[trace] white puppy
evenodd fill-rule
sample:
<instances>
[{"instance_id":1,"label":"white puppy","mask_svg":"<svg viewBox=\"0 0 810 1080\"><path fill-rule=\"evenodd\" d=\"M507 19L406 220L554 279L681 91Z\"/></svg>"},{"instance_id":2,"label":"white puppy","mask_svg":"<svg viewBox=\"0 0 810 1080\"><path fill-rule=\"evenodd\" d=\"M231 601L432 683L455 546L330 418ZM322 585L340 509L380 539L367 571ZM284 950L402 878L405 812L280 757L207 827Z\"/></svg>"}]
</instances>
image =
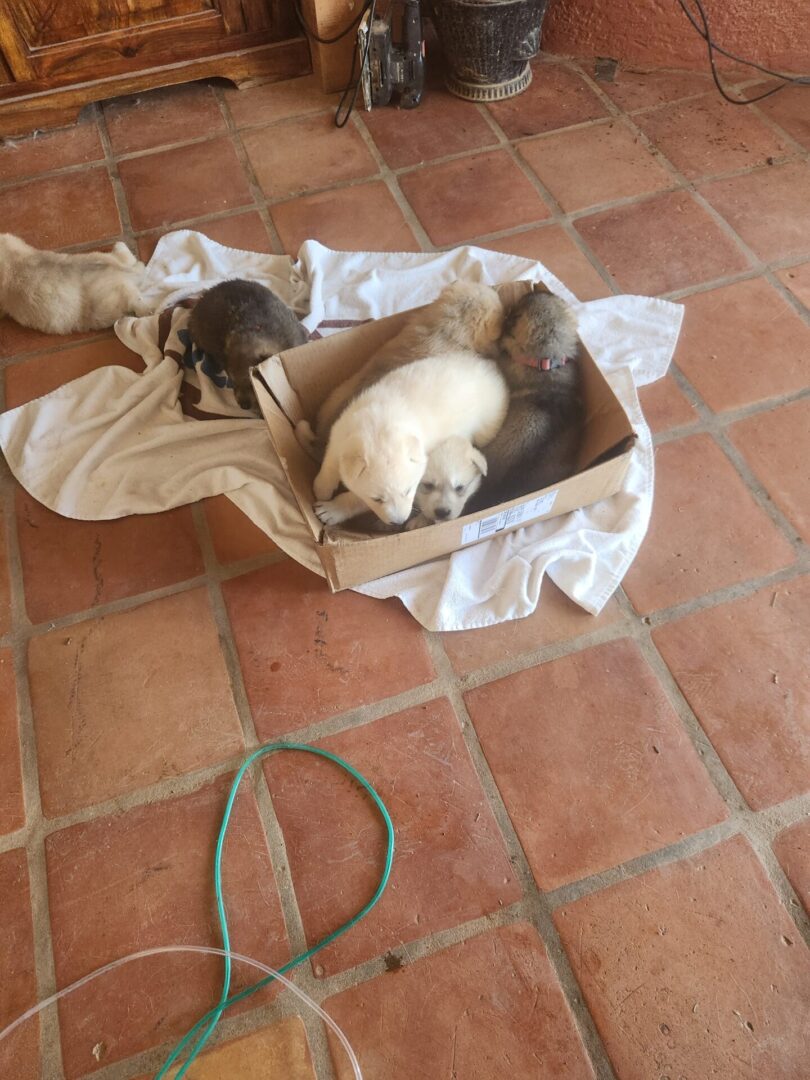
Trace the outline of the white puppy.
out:
<instances>
[{"instance_id":1,"label":"white puppy","mask_svg":"<svg viewBox=\"0 0 810 1080\"><path fill-rule=\"evenodd\" d=\"M415 506L419 513L408 521L406 528L410 530L434 523L455 519L460 516L468 499L478 490L487 471L486 457L469 440L461 436L452 436L437 445L428 457L426 467L415 496Z\"/></svg>"},{"instance_id":2,"label":"white puppy","mask_svg":"<svg viewBox=\"0 0 810 1080\"><path fill-rule=\"evenodd\" d=\"M402 524L409 518L417 488L432 450L445 439L457 434L482 447L494 438L502 424L508 407L508 388L495 362L468 352L459 352L420 360L394 370L355 397L333 425L321 469L314 480L315 510L322 522L335 525L370 509L385 523ZM348 491L333 498L341 481Z\"/></svg>"},{"instance_id":3,"label":"white puppy","mask_svg":"<svg viewBox=\"0 0 810 1080\"><path fill-rule=\"evenodd\" d=\"M122 242L117 242L110 253L99 252L68 254L38 250L12 234L0 234L0 316L8 314L21 325L44 332L59 334L108 328L123 314L137 312L141 304L140 291L146 269Z\"/></svg>"}]
</instances>

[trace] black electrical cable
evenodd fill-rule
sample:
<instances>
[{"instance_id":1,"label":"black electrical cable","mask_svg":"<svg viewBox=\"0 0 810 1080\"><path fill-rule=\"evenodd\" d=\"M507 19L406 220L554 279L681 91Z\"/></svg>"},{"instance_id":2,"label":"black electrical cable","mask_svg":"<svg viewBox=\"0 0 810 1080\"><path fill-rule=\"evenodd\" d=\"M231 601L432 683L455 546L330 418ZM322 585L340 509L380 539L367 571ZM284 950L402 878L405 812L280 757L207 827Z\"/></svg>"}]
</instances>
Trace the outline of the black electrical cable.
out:
<instances>
[{"instance_id":1,"label":"black electrical cable","mask_svg":"<svg viewBox=\"0 0 810 1080\"><path fill-rule=\"evenodd\" d=\"M341 129L345 126L354 108L364 69L367 61L371 36L370 31L367 37L358 78L354 82L354 76L358 50L356 44L352 54L352 62L348 81L337 107L334 120L335 126ZM369 22L369 30L375 14L376 0L366 0L358 13L344 30L332 37L326 38L319 36L308 24L297 0L293 0L296 17L307 35L318 44L330 45L340 41L356 28L366 13L370 11ZM350 92L352 96L346 109L346 102ZM345 107L345 113L341 115Z\"/></svg>"},{"instance_id":2,"label":"black electrical cable","mask_svg":"<svg viewBox=\"0 0 810 1080\"><path fill-rule=\"evenodd\" d=\"M676 0L694 28L707 44L709 61L714 82L719 92L726 101L734 105L749 105L763 100L791 85L810 86L810 76L790 76L772 70L753 61L739 57L715 42L711 34L708 17L701 0L692 0L698 11L702 24L702 28L687 5L686 0ZM782 84L764 93L752 98L743 99L731 97L720 82L714 55L715 51L730 59L768 75L782 80Z\"/></svg>"},{"instance_id":3,"label":"black electrical cable","mask_svg":"<svg viewBox=\"0 0 810 1080\"><path fill-rule=\"evenodd\" d=\"M365 13L371 6L372 0L367 0L359 12L343 31L330 38L323 38L317 35L307 23L299 4L298 0L293 0L295 12L298 20L307 35L319 44L333 44L339 41L350 33L359 23Z\"/></svg>"},{"instance_id":4,"label":"black electrical cable","mask_svg":"<svg viewBox=\"0 0 810 1080\"><path fill-rule=\"evenodd\" d=\"M335 115L334 122L336 127L342 128L346 125L353 110L367 61L371 42L371 27L375 17L376 0L369 0L368 9L369 9L368 32L360 66L360 70L357 80L353 83L357 55L358 49L356 45L352 55L352 63L348 83L338 104ZM345 105L347 97L351 91L352 97L341 120L341 111Z\"/></svg>"}]
</instances>

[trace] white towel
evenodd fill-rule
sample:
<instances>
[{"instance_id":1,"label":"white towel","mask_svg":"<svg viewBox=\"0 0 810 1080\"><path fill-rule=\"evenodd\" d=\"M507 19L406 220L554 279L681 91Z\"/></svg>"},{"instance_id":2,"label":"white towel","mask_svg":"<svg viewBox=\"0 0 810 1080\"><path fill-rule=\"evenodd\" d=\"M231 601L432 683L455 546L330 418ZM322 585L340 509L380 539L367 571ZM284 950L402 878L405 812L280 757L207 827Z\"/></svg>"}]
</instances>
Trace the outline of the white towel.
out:
<instances>
[{"instance_id":1,"label":"white towel","mask_svg":"<svg viewBox=\"0 0 810 1080\"><path fill-rule=\"evenodd\" d=\"M104 367L0 417L0 443L15 477L40 502L64 516L92 520L156 512L224 492L285 551L315 572L322 572L312 539L287 485L262 420L243 419L230 394L196 371L184 371L158 347L158 315L120 319L115 331L147 364L142 374L117 366ZM684 314L680 306L646 297L624 296L577 305L581 336L623 404L639 436L621 493L577 512L532 525L361 587L358 591L377 597L398 596L423 626L435 630L467 629L527 616L537 607L544 573L585 610L598 614L621 580L646 533L652 502L653 476L652 442L635 389L666 374ZM148 301L156 312L227 277L246 277L264 282L297 311L310 331L334 321L379 318L432 300L444 285L461 277L493 284L520 279L540 280L575 304L575 297L546 268L529 260L470 247L437 254L336 253L311 240L302 245L298 259L231 250L197 233L182 231L163 236L149 264ZM200 406L227 418L198 421L184 416L178 399L184 374L200 395ZM185 323L182 312L173 315L170 346Z\"/></svg>"}]
</instances>

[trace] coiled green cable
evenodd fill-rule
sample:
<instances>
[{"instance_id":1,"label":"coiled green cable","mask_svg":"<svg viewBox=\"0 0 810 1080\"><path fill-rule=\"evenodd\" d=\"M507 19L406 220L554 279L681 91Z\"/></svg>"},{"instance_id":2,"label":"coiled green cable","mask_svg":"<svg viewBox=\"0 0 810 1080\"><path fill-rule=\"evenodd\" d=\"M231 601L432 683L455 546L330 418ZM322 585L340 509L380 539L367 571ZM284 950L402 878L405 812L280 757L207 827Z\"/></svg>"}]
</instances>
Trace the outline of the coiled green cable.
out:
<instances>
[{"instance_id":1,"label":"coiled green cable","mask_svg":"<svg viewBox=\"0 0 810 1080\"><path fill-rule=\"evenodd\" d=\"M387 847L383 873L374 894L367 904L350 919L310 948L296 956L278 970L283 974L303 963L345 933L363 919L379 901L389 881L394 855L394 827L387 808L371 784L349 763L328 751L305 744L291 743L271 743L258 748L243 762L231 786L216 845L214 876L216 903L223 945L226 950L230 950L230 937L222 889L221 872L223 848L233 806L239 785L245 773L257 759L278 751L295 750L320 756L336 764L351 775L368 793L378 808L385 824L387 833ZM188 1057L177 1072L175 1080L180 1080L201 1051L225 1011L236 1003L252 995L272 981L274 976L268 976L230 997L231 971L231 957L226 956L223 986L219 1003L207 1013L190 1029L170 1055L154 1079L161 1080L200 1030L204 1028L189 1052Z\"/></svg>"}]
</instances>

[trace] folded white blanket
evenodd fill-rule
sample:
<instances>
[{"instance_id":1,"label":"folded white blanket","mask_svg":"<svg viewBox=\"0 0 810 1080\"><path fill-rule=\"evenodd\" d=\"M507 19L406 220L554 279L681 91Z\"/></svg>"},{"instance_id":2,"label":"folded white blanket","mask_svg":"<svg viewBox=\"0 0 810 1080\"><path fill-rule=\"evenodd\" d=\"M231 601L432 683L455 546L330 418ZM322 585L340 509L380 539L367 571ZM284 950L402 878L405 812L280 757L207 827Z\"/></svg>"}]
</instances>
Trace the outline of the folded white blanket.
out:
<instances>
[{"instance_id":1,"label":"folded white blanket","mask_svg":"<svg viewBox=\"0 0 810 1080\"><path fill-rule=\"evenodd\" d=\"M104 367L0 417L0 443L15 477L40 502L64 516L82 519L109 519L139 513L152 513L224 492L287 553L316 572L321 572L313 542L290 492L262 420L244 419L229 390L222 390L199 369L185 369L169 353L183 351L184 312L177 310L167 319L154 315L120 320L115 329L121 340L145 359L146 371L139 374L118 366ZM639 436L622 492L595 505L464 549L451 556L373 582L358 591L377 597L397 596L425 627L436 630L469 629L529 615L537 605L544 573L584 609L597 614L622 579L646 533L652 501L653 458L651 437L639 405L635 388L665 375L683 318L681 306L651 298L624 296L577 305L581 336L621 400ZM335 332L329 323L377 318L431 301L445 284L462 277L493 284L518 279L541 281L574 303L576 298L546 268L528 260L471 247L435 254L336 253L311 240L302 245L296 264L288 257L235 251L196 233L181 230L162 238L149 265L148 302L156 312L227 277L246 277L265 282L298 312L308 329ZM200 421L185 416L178 401L184 377L193 385L200 409L225 418Z\"/></svg>"}]
</instances>

